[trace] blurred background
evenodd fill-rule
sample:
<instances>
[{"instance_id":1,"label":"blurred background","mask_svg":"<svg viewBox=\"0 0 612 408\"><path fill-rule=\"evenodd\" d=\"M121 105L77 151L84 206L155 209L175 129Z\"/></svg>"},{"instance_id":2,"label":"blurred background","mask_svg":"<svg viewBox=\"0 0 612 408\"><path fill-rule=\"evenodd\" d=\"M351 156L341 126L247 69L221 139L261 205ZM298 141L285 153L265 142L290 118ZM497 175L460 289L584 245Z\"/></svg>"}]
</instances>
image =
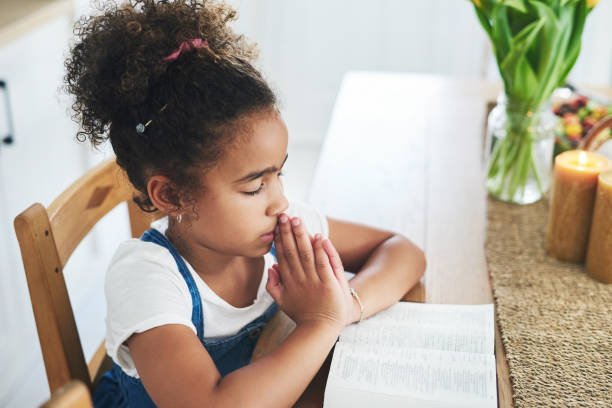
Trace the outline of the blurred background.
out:
<instances>
[{"instance_id":1,"label":"blurred background","mask_svg":"<svg viewBox=\"0 0 612 408\"><path fill-rule=\"evenodd\" d=\"M289 158L286 167L286 191L289 198L307 201L311 182L343 75L354 70L426 73L461 78L499 80L489 43L477 20L471 3L466 0L385 0L373 1L351 0L230 0L240 14L234 28L259 44L261 53L259 65L281 100L282 113L290 133ZM70 119L70 100L58 90L62 83L63 65L72 36L72 24L79 15L96 13L89 0L0 0L0 79L4 85L0 91L0 273L0 366L4 369L0 380L0 407L34 407L49 397L49 393L19 250L12 225L14 217L35 201L46 205L87 169L113 154L108 148L96 151L75 139L77 127ZM105 305L102 291L105 268L119 241L129 237L126 208L120 207L101 223L78 249L64 271L83 344L89 357L104 334ZM602 0L587 20L581 55L569 78L573 84L608 86L612 85L612 0ZM352 156L337 160L356 160Z\"/></svg>"}]
</instances>

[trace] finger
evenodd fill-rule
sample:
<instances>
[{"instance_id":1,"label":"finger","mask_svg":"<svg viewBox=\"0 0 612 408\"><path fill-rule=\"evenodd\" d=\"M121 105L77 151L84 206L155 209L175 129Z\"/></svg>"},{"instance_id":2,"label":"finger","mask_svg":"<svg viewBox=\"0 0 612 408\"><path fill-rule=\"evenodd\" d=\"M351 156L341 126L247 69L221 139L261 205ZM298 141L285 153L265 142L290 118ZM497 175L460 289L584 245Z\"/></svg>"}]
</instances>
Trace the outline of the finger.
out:
<instances>
[{"instance_id":1,"label":"finger","mask_svg":"<svg viewBox=\"0 0 612 408\"><path fill-rule=\"evenodd\" d=\"M273 286L277 286L283 283L277 270L273 268L268 268L268 279L267 284Z\"/></svg>"},{"instance_id":2,"label":"finger","mask_svg":"<svg viewBox=\"0 0 612 408\"><path fill-rule=\"evenodd\" d=\"M320 234L316 234L314 248L316 269L320 279L324 282L328 282L335 279L334 273L329 262L329 259L322 245L322 238Z\"/></svg>"},{"instance_id":3,"label":"finger","mask_svg":"<svg viewBox=\"0 0 612 408\"><path fill-rule=\"evenodd\" d=\"M341 260L339 255L337 251L329 239L323 239L322 245L327 255L328 255L329 261L336 277L341 283L345 281L347 288L348 285Z\"/></svg>"},{"instance_id":4,"label":"finger","mask_svg":"<svg viewBox=\"0 0 612 408\"><path fill-rule=\"evenodd\" d=\"M275 243L277 266L281 267L277 269L277 270L282 281L286 284L291 281L290 277L288 276L289 272L289 267L285 256L285 252L281 237L280 231L280 227L278 225L275 230Z\"/></svg>"},{"instance_id":5,"label":"finger","mask_svg":"<svg viewBox=\"0 0 612 408\"><path fill-rule=\"evenodd\" d=\"M309 239L309 236L303 221L297 217L294 217L291 221L293 231L298 250L302 268L308 278L316 278L318 281L318 276L314 261L314 253L312 245Z\"/></svg>"},{"instance_id":6,"label":"finger","mask_svg":"<svg viewBox=\"0 0 612 408\"><path fill-rule=\"evenodd\" d=\"M268 280L266 285L266 289L268 292L276 302L279 305L282 296L283 288L280 276L276 270L272 268L268 268Z\"/></svg>"},{"instance_id":7,"label":"finger","mask_svg":"<svg viewBox=\"0 0 612 408\"><path fill-rule=\"evenodd\" d=\"M289 217L285 214L281 214L279 218L280 224L280 234L282 242L284 256L289 268L289 272L297 281L302 281L306 278L299 258L298 249L290 223Z\"/></svg>"},{"instance_id":8,"label":"finger","mask_svg":"<svg viewBox=\"0 0 612 408\"><path fill-rule=\"evenodd\" d=\"M273 266L272 264L272 268L278 275L279 276L281 285L285 286L287 286L283 284L283 278L281 278L289 272L281 272L281 268L280 267L278 264L274 264ZM291 280L290 279L289 284L291 284Z\"/></svg>"}]
</instances>

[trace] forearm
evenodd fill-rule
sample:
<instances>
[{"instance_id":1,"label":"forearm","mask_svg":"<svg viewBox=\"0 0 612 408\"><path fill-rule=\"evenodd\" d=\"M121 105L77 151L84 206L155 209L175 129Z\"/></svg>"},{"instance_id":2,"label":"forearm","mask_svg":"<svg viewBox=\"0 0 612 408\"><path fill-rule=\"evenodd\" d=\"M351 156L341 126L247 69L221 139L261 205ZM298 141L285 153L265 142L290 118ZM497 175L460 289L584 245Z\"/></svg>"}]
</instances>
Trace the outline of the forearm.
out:
<instances>
[{"instance_id":1,"label":"forearm","mask_svg":"<svg viewBox=\"0 0 612 408\"><path fill-rule=\"evenodd\" d=\"M349 284L357 292L364 307L365 318L389 307L398 301L420 280L424 273L426 264L423 252L407 239L399 235L395 235L385 241L375 249L353 279L349 280Z\"/></svg>"},{"instance_id":2,"label":"forearm","mask_svg":"<svg viewBox=\"0 0 612 408\"><path fill-rule=\"evenodd\" d=\"M297 326L284 342L272 352L253 363L233 372L222 378L217 387L215 398L219 403L213 406L234 407L284 407L291 406L299 397L322 365L338 337L342 327L334 324L307 322Z\"/></svg>"}]
</instances>

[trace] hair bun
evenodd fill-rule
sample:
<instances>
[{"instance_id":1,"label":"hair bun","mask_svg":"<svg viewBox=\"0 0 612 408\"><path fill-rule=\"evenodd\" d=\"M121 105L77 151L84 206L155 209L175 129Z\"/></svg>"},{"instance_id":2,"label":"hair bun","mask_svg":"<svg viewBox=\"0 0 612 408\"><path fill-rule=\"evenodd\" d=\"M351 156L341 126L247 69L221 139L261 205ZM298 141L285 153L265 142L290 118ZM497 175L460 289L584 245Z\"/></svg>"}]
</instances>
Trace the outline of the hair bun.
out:
<instances>
[{"instance_id":1,"label":"hair bun","mask_svg":"<svg viewBox=\"0 0 612 408\"><path fill-rule=\"evenodd\" d=\"M195 38L205 39L216 54L227 55L247 60L253 59L256 55L254 47L247 44L242 36L235 35L227 23L236 17L236 12L226 4L203 0L177 0L173 2L146 0L133 0L123 6L111 2L100 9L101 14L90 17L82 17L75 25L76 42L72 48L70 57L66 60L65 91L74 95L73 118L82 126L77 135L80 141L87 138L96 146L107 139L110 126L124 123L135 126L148 111L158 109L161 104L152 93L162 93L160 79L170 69L181 69L173 63L159 63L162 59L175 51L183 41Z\"/></svg>"}]
</instances>

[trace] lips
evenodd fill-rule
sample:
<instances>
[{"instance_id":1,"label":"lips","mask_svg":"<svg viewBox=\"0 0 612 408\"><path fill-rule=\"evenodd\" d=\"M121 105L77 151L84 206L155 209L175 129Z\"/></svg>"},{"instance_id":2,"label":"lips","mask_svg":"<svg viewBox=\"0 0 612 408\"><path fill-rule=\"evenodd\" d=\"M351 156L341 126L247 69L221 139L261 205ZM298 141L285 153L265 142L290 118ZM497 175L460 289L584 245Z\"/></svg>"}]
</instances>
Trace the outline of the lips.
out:
<instances>
[{"instance_id":1,"label":"lips","mask_svg":"<svg viewBox=\"0 0 612 408\"><path fill-rule=\"evenodd\" d=\"M265 233L261 235L262 237L267 236L269 236L271 234L273 235L275 230L274 228L268 232Z\"/></svg>"},{"instance_id":2,"label":"lips","mask_svg":"<svg viewBox=\"0 0 612 408\"><path fill-rule=\"evenodd\" d=\"M264 241L269 243L273 241L274 241L274 230L276 227L275 225L272 229L264 234L261 234L259 237L264 240Z\"/></svg>"},{"instance_id":3,"label":"lips","mask_svg":"<svg viewBox=\"0 0 612 408\"><path fill-rule=\"evenodd\" d=\"M274 230L260 236L260 238L264 241L269 244L270 243L274 240Z\"/></svg>"}]
</instances>

